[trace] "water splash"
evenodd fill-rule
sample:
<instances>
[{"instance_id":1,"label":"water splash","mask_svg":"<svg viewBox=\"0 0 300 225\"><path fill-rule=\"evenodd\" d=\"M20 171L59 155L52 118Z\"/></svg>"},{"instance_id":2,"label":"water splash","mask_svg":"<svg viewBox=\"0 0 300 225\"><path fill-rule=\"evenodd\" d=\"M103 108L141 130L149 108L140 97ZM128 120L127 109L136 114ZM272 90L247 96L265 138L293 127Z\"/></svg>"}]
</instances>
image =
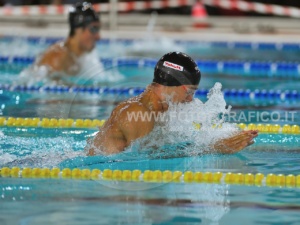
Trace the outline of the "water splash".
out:
<instances>
[{"instance_id":1,"label":"water splash","mask_svg":"<svg viewBox=\"0 0 300 225\"><path fill-rule=\"evenodd\" d=\"M42 43L37 45L33 45L29 43L28 44L28 40L26 36L22 36L15 33L17 31L13 30L15 31L11 32L12 38L11 36L10 40L0 41L0 48L1 56L5 56L10 58L8 59L12 60L15 56L24 56L22 57L34 56L38 54L42 51L43 47L47 47Z\"/></svg>"},{"instance_id":2,"label":"water splash","mask_svg":"<svg viewBox=\"0 0 300 225\"><path fill-rule=\"evenodd\" d=\"M80 68L79 72L75 75L67 75L62 72L58 72L52 73L50 67L46 65L41 65L39 66L35 64L21 72L15 84L38 85L45 85L43 84L52 85L62 84L71 85L98 85L105 82L109 82L109 83L123 80L124 76L115 68L106 69L100 61L96 50L83 55L77 59L78 67Z\"/></svg>"},{"instance_id":3,"label":"water splash","mask_svg":"<svg viewBox=\"0 0 300 225\"><path fill-rule=\"evenodd\" d=\"M158 15L157 12L153 11L155 12L152 12L149 20L147 26L147 30L148 34L151 33L153 33L153 29L154 30Z\"/></svg>"},{"instance_id":4,"label":"water splash","mask_svg":"<svg viewBox=\"0 0 300 225\"><path fill-rule=\"evenodd\" d=\"M150 134L134 143L129 147L127 151L141 151L146 149L152 153L160 154L163 152L169 156L175 153L177 155L185 155L187 156L200 154L211 150L211 145L218 140L229 137L239 130L236 124L225 122L225 115L229 114L231 107L226 108L226 103L221 89L222 85L220 83L216 83L209 93L207 102L204 103L198 99L195 99L189 103L174 104L170 102L168 111L162 114L159 119L160 120ZM200 130L195 129L195 124L200 124Z\"/></svg>"},{"instance_id":5,"label":"water splash","mask_svg":"<svg viewBox=\"0 0 300 225\"><path fill-rule=\"evenodd\" d=\"M31 67L27 68L20 73L18 78L12 83L15 85L30 85L28 86L37 85L44 85L42 84L54 85L58 83L54 81L50 79L49 80L48 74L49 74L51 69L47 66L43 65L42 66L32 65Z\"/></svg>"},{"instance_id":6,"label":"water splash","mask_svg":"<svg viewBox=\"0 0 300 225\"><path fill-rule=\"evenodd\" d=\"M124 75L121 74L117 69L117 67L109 68L104 68L103 64L99 61L99 57L96 51L95 50L91 52L91 53L83 55L79 60L80 67L81 69L77 78L77 83L87 82L95 85L99 83L106 82L115 82L120 81L124 79ZM79 81L81 80L82 82Z\"/></svg>"},{"instance_id":7,"label":"water splash","mask_svg":"<svg viewBox=\"0 0 300 225\"><path fill-rule=\"evenodd\" d=\"M9 135L5 135L0 136L0 140L2 144L0 146L0 166L6 166L11 167L15 166L22 167L52 167L59 164L62 161L67 159L86 155L81 151L76 151L76 149L82 149L85 143L81 142L75 141L73 137L40 137L30 136L18 137L8 134Z\"/></svg>"},{"instance_id":8,"label":"water splash","mask_svg":"<svg viewBox=\"0 0 300 225\"><path fill-rule=\"evenodd\" d=\"M147 25L146 32L144 38L135 42L134 43L127 52L127 54L131 56L148 57L158 58L165 54L165 53L170 52L176 51L185 52L185 48L181 46L180 46L173 40L164 36L161 34L155 34L154 31L155 26L157 18L157 13L155 12L153 13L152 13Z\"/></svg>"}]
</instances>

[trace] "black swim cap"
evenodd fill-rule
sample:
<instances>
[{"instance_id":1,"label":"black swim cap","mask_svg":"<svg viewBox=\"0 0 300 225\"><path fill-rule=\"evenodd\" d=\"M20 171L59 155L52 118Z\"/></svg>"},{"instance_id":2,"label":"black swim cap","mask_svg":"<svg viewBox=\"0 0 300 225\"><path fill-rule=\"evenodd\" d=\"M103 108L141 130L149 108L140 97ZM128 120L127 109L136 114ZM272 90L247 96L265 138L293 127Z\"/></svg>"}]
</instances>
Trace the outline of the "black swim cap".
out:
<instances>
[{"instance_id":1,"label":"black swim cap","mask_svg":"<svg viewBox=\"0 0 300 225\"><path fill-rule=\"evenodd\" d=\"M83 27L87 25L92 22L98 22L100 21L99 16L94 10L91 3L85 2L81 3L77 3L70 9L69 14L69 21L71 28L74 28Z\"/></svg>"},{"instance_id":2,"label":"black swim cap","mask_svg":"<svg viewBox=\"0 0 300 225\"><path fill-rule=\"evenodd\" d=\"M170 52L161 57L159 61L157 62L154 73L154 77L153 82L166 86L171 86L192 85L198 85L201 78L201 74L199 69L197 65L191 57L184 53L180 52Z\"/></svg>"}]
</instances>

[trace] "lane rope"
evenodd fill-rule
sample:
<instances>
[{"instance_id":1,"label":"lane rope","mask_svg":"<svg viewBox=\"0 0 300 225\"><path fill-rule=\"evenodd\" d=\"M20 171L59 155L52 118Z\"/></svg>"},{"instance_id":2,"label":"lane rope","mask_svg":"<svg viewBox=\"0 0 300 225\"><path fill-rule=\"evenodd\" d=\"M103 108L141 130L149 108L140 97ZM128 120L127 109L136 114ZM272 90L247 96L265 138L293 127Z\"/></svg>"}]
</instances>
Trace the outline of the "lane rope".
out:
<instances>
[{"instance_id":1,"label":"lane rope","mask_svg":"<svg viewBox=\"0 0 300 225\"><path fill-rule=\"evenodd\" d=\"M229 42L223 41L206 41L184 40L178 40L174 39L175 44L182 45L182 46L196 48L194 47L198 45L208 47L206 46L212 47L230 49L236 49L259 50L268 50L285 51L289 52L294 51L300 51L300 43L290 43L280 42L276 43L270 42L252 42L230 41ZM52 44L65 39L62 37L50 37L28 36L24 37L16 36L10 36L2 36L0 40L7 41L26 41L32 44L38 45L39 44L45 45L46 44ZM144 39L116 39L112 40L103 38L98 41L97 44L102 45L117 44L115 43L124 44L126 47L140 41L144 41ZM7 58L11 59L13 57L22 57L22 56L5 56L1 55L0 58L4 58L3 59ZM27 57L23 56L25 58L34 59L31 57Z\"/></svg>"},{"instance_id":2,"label":"lane rope","mask_svg":"<svg viewBox=\"0 0 300 225\"><path fill-rule=\"evenodd\" d=\"M65 86L36 86L2 84L0 84L0 90L8 91L13 92L24 92L55 93L59 94L64 93L73 93L96 94L126 95L132 96L140 94L144 92L145 88L139 87L104 87L82 86L71 86L73 87ZM297 90L263 90L255 89L257 90L243 89L225 89L221 92L223 92L225 98L237 99L246 100L244 99L255 100L274 100L281 101L290 100L294 101L296 100L300 100L300 92ZM198 89L195 93L195 97L206 97L209 92L209 89Z\"/></svg>"},{"instance_id":3,"label":"lane rope","mask_svg":"<svg viewBox=\"0 0 300 225\"><path fill-rule=\"evenodd\" d=\"M108 181L144 182L167 183L202 183L240 185L255 186L279 187L300 188L300 175L295 175L291 174L287 175L270 173L265 175L261 173L251 174L253 173L236 173L208 172L176 171L164 170L166 171L157 170L153 171L149 170L142 171L137 169L135 170L117 170L105 169L102 171L98 169L85 169L73 168L75 169L65 168L61 169L57 168L29 168L11 167L13 168L4 167L0 169L0 174L2 178L22 178L45 179L70 179L85 180Z\"/></svg>"},{"instance_id":4,"label":"lane rope","mask_svg":"<svg viewBox=\"0 0 300 225\"><path fill-rule=\"evenodd\" d=\"M67 119L45 118L24 118L16 117L18 118L12 117L0 117L0 127L17 127L50 128L94 128L101 127L105 122L105 120L92 119ZM238 126L243 130L257 130L263 133L281 134L291 134L300 135L300 125L293 125L287 124L283 125L273 124L255 124L253 123L249 124L239 123ZM200 124L195 124L195 129L200 129Z\"/></svg>"},{"instance_id":5,"label":"lane rope","mask_svg":"<svg viewBox=\"0 0 300 225\"><path fill-rule=\"evenodd\" d=\"M226 73L252 77L255 76L271 77L286 78L300 78L300 64L297 62L264 62L262 61L254 62L238 60L227 61L223 60L196 60L196 63L203 73ZM156 59L125 58L124 58L102 58L98 60L106 67L119 66L135 66L139 67L148 66L154 68L157 62ZM10 64L27 66L35 62L35 57L29 57L15 56L11 57L5 56L0 56L0 65L8 65Z\"/></svg>"}]
</instances>

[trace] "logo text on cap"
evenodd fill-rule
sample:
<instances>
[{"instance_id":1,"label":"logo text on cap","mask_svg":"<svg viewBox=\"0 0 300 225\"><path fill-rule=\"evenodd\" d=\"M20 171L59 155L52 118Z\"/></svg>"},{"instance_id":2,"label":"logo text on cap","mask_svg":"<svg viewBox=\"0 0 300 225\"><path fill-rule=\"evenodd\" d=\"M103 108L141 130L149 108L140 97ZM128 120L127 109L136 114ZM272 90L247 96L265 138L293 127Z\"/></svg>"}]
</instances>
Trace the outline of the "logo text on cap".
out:
<instances>
[{"instance_id":1,"label":"logo text on cap","mask_svg":"<svg viewBox=\"0 0 300 225\"><path fill-rule=\"evenodd\" d=\"M164 61L163 66L171 68L179 71L183 71L183 67L179 65L166 61Z\"/></svg>"}]
</instances>

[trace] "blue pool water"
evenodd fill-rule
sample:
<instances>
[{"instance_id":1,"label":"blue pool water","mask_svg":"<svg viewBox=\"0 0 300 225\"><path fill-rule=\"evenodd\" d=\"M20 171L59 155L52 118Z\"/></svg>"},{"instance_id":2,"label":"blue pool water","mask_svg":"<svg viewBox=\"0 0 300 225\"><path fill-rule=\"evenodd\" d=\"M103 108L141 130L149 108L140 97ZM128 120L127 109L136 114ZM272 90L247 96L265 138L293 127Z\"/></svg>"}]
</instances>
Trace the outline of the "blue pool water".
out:
<instances>
[{"instance_id":1,"label":"blue pool water","mask_svg":"<svg viewBox=\"0 0 300 225\"><path fill-rule=\"evenodd\" d=\"M48 179L5 178L0 177L0 224L157 224L240 224L284 224L300 224L299 188L262 187L239 185L192 183L161 183ZM299 44L231 43L221 42L213 43L174 41L169 42L166 48L158 45L164 43L160 40L152 41L145 50L139 47L145 43L145 39L139 42L128 40L110 42L105 39L97 44L97 51L101 56L107 71L121 74L122 78L112 81L99 81L95 84L92 78L74 80L74 85L109 87L118 90L122 88L144 88L151 82L153 74L153 63L127 63L131 60L149 59L155 62L169 48L183 49L193 57L199 60L203 70L199 94L195 96L205 102L207 91L217 82L222 82L226 103L233 106L232 112L236 113L239 120L227 119L232 122L256 123L300 124L300 114L299 75L297 67L300 60ZM132 149L118 155L87 157L83 151L87 139L95 135L98 129L68 128L34 128L1 126L0 131L0 167L49 167L90 169L151 170L230 172L296 175L300 173L300 159L299 150L300 135L284 134L259 134L255 144L236 154L231 155L207 154L196 154L188 148L180 148L176 145L161 146L157 151L140 151ZM45 84L38 84L38 88L27 89L14 83L21 71L33 63L24 59L33 57L55 41L50 39L5 37L0 39L0 116L25 117L74 118L107 119L115 105L127 98L138 94L140 89L128 93L115 92L63 91L46 91ZM104 62L115 57L123 57L127 60L125 64L112 66ZM263 117L254 117L249 120L244 121L242 116L253 112L257 114L268 113ZM227 69L224 60L245 61L241 64L231 64ZM276 73L270 73L273 63L278 64ZM5 57L18 60L7 62ZM249 72L245 63L251 63ZM211 69L210 64L214 64L218 67ZM226 69L218 71L220 65ZM270 63L260 65L260 61ZM270 119L275 111L275 118ZM281 120L275 120L277 115ZM7 47L12 51L6 52Z\"/></svg>"},{"instance_id":2,"label":"blue pool water","mask_svg":"<svg viewBox=\"0 0 300 225\"><path fill-rule=\"evenodd\" d=\"M291 188L238 186L222 184L147 183L141 182L97 181L30 179L1 178L1 219L4 223L39 224L54 224L58 221L73 224L93 224L96 219L96 224L232 224L233 220L247 220L247 224L276 224L276 221L284 221L290 224L297 224L299 220L299 189ZM265 174L269 173L298 174L300 157L299 152L299 146L300 136L284 135L260 135L255 145L237 154L231 155L217 155L213 154L185 157L175 157L166 152L163 157L156 158L149 154L135 154L131 152L126 152L117 156L102 157L104 156L88 157L82 156L81 152L87 138L91 136L96 130L90 129L82 129L2 128L1 143L0 149L4 149L1 153L1 158L7 161L0 166L41 167L46 167L56 166L73 168L124 169L156 170L187 171L210 171L254 173L261 172Z\"/></svg>"},{"instance_id":3,"label":"blue pool water","mask_svg":"<svg viewBox=\"0 0 300 225\"><path fill-rule=\"evenodd\" d=\"M10 179L4 181L1 185L12 188L4 191L6 198L2 200L5 206L1 211L2 221L19 224L55 224L59 221L66 224L159 224L163 225L176 224L231 224L235 221L242 221L246 224L276 224L280 223L293 224L298 224L299 218L299 189L287 189L247 187L216 185L194 184L185 185L179 184L166 184L153 187L153 184L146 183L140 184L123 182L119 183L100 183L92 181L78 181L74 180L66 181L41 180L35 181L24 179Z\"/></svg>"}]
</instances>

